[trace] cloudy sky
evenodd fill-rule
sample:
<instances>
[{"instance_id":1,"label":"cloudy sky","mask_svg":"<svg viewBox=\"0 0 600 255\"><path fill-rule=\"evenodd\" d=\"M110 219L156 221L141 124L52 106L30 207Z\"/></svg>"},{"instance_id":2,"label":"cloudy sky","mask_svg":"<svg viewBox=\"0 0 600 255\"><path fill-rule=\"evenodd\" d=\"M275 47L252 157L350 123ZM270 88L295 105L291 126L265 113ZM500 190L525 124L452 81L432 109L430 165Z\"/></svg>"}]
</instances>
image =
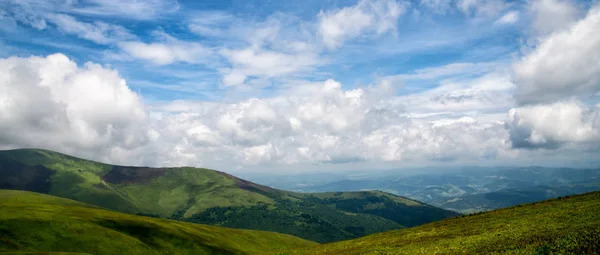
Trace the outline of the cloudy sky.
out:
<instances>
[{"instance_id":1,"label":"cloudy sky","mask_svg":"<svg viewBox=\"0 0 600 255\"><path fill-rule=\"evenodd\" d=\"M158 166L200 166L229 171L267 171L354 170L443 165L530 165L587 167L600 165L600 1L553 0L517 1L497 0L306 0L302 1L210 0L0 0L0 149L31 147L43 148L110 163Z\"/></svg>"}]
</instances>

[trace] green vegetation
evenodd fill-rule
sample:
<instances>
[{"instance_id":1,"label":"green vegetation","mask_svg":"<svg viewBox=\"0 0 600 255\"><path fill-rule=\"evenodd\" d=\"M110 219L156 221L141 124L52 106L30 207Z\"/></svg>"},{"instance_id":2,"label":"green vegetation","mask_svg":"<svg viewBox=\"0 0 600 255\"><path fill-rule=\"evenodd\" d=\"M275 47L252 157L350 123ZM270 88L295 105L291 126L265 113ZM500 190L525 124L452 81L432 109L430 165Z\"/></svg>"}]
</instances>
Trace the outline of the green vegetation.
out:
<instances>
[{"instance_id":1,"label":"green vegetation","mask_svg":"<svg viewBox=\"0 0 600 255\"><path fill-rule=\"evenodd\" d=\"M0 254L15 252L26 254L39 254L43 252L73 252L94 254L98 255L103 254L255 254L314 245L312 242L288 235L262 231L233 229L131 215L109 211L79 202L47 195L23 191L0 190Z\"/></svg>"},{"instance_id":2,"label":"green vegetation","mask_svg":"<svg viewBox=\"0 0 600 255\"><path fill-rule=\"evenodd\" d=\"M351 240L321 245L290 251L273 253L282 255L287 254L405 254L591 254L597 254L600 250L600 191L518 206L484 213L478 213L444 220L412 228L385 232Z\"/></svg>"},{"instance_id":3,"label":"green vegetation","mask_svg":"<svg viewBox=\"0 0 600 255\"><path fill-rule=\"evenodd\" d=\"M94 162L44 150L30 149L0 151L0 189L12 189L33 191L71 199L109 209L134 214L229 227L273 231L295 235L305 239L321 242L329 242L354 238L374 233L418 225L458 215L457 213L430 206L413 200L378 191L327 193L300 193L278 190L246 181L219 171L189 167L173 168L157 168L116 166Z\"/></svg>"}]
</instances>

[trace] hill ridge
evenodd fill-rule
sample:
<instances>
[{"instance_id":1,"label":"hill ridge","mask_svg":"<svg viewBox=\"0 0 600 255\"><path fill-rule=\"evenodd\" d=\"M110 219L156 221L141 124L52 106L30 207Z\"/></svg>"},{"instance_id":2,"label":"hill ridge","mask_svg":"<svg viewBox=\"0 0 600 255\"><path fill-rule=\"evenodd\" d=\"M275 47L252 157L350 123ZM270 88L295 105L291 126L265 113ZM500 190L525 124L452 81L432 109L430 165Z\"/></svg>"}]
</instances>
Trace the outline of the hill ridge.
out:
<instances>
[{"instance_id":1,"label":"hill ridge","mask_svg":"<svg viewBox=\"0 0 600 255\"><path fill-rule=\"evenodd\" d=\"M276 189L239 178L225 172L202 168L184 167L159 168L155 167L113 165L91 161L47 150L34 149L0 150L0 177L9 177L0 179L0 188L30 190L73 199L117 211L230 227L276 231L295 235L315 241L328 242L356 237L387 230L414 226L459 214L409 199L380 191L335 192L331 193L299 193ZM33 186L45 188L35 190Z\"/></svg>"},{"instance_id":2,"label":"hill ridge","mask_svg":"<svg viewBox=\"0 0 600 255\"><path fill-rule=\"evenodd\" d=\"M426 224L417 227L378 233L355 239L337 242L283 252L275 253L280 255L327 254L377 254L381 255L392 254L431 254L435 253L454 254L597 254L600 249L600 213L600 191L586 193L519 205L486 212L473 213Z\"/></svg>"}]
</instances>

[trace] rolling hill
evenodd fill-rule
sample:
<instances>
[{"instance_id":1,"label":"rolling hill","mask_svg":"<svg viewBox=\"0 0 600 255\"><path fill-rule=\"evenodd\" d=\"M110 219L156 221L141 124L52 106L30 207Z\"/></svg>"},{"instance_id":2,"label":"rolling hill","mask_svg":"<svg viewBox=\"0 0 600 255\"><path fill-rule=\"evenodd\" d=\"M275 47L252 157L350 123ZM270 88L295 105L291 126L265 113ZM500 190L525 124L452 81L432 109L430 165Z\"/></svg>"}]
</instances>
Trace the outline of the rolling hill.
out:
<instances>
[{"instance_id":1,"label":"rolling hill","mask_svg":"<svg viewBox=\"0 0 600 255\"><path fill-rule=\"evenodd\" d=\"M391 194L377 191L353 192L307 193L290 192L259 185L215 170L186 167L172 168L157 168L116 166L85 160L50 151L34 149L0 151L0 189L12 189L32 191L70 199L121 212L236 228L266 230L295 235L305 239L321 242L328 242L349 239L388 230L415 226L458 215L457 213Z\"/></svg>"},{"instance_id":2,"label":"rolling hill","mask_svg":"<svg viewBox=\"0 0 600 255\"><path fill-rule=\"evenodd\" d=\"M448 219L412 228L379 233L356 239L314 246L291 251L274 252L279 255L328 254L454 254L599 254L600 246L600 192L589 193L528 204L520 205L514 207Z\"/></svg>"},{"instance_id":3,"label":"rolling hill","mask_svg":"<svg viewBox=\"0 0 600 255\"><path fill-rule=\"evenodd\" d=\"M19 254L27 254L39 252L69 252L87 254L208 254L255 254L314 245L315 243L289 235L263 231L233 229L139 216L109 211L90 205L72 200L26 191L0 190L0 254L7 252L19 252Z\"/></svg>"}]
</instances>

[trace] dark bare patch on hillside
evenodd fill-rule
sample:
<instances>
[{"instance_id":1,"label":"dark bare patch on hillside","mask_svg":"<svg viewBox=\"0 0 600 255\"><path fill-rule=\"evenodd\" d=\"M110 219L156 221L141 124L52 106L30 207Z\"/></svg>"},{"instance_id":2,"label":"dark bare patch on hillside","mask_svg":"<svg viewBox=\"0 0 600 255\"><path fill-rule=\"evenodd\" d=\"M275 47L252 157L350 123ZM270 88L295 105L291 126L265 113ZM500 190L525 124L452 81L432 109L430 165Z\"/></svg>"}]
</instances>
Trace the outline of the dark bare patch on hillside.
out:
<instances>
[{"instance_id":1,"label":"dark bare patch on hillside","mask_svg":"<svg viewBox=\"0 0 600 255\"><path fill-rule=\"evenodd\" d=\"M226 177L235 181L235 185L240 188L246 190L262 194L268 196L279 194L280 192L279 190L275 189L265 186L261 185L245 180L236 177L227 173L219 171L215 171L218 173Z\"/></svg>"},{"instance_id":2,"label":"dark bare patch on hillside","mask_svg":"<svg viewBox=\"0 0 600 255\"><path fill-rule=\"evenodd\" d=\"M55 172L55 171L40 165L36 166L29 166L11 159L0 159L0 182L0 189L27 190L42 193L49 193L51 186L51 177Z\"/></svg>"},{"instance_id":3,"label":"dark bare patch on hillside","mask_svg":"<svg viewBox=\"0 0 600 255\"><path fill-rule=\"evenodd\" d=\"M103 180L109 183L116 184L124 184L141 183L146 182L159 177L165 173L167 169L163 168L136 167L114 166L111 171L106 174L103 178Z\"/></svg>"}]
</instances>

